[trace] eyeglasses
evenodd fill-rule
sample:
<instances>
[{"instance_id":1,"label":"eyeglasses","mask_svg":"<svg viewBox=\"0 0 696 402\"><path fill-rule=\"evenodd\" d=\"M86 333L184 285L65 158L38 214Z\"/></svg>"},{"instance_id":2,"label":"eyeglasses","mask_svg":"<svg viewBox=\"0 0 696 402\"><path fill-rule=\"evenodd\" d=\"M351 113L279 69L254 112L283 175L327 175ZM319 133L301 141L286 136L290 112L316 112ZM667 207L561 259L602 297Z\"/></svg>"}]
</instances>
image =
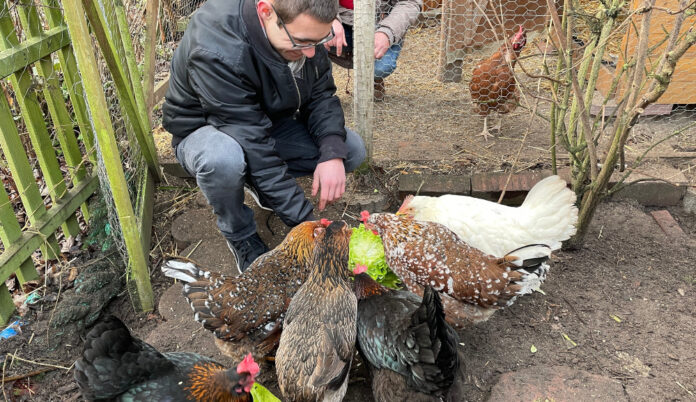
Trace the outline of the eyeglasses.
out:
<instances>
[{"instance_id":1,"label":"eyeglasses","mask_svg":"<svg viewBox=\"0 0 696 402\"><path fill-rule=\"evenodd\" d=\"M276 14L278 20L285 31L292 44L292 49L307 49L315 47L323 44L333 39L335 34L332 26L330 29L330 33L325 37L319 41L315 43L301 44L297 44L290 33L287 29L285 23L275 9L272 3L268 3Z\"/></svg>"}]
</instances>

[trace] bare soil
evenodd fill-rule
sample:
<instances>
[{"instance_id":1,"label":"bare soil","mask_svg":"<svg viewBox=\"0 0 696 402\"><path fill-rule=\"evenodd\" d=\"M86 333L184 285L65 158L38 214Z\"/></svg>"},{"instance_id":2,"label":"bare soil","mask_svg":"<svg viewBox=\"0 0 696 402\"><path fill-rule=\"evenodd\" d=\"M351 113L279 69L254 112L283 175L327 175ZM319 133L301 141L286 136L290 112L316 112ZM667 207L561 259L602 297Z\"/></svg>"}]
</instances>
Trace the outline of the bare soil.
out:
<instances>
[{"instance_id":1,"label":"bare soil","mask_svg":"<svg viewBox=\"0 0 696 402\"><path fill-rule=\"evenodd\" d=\"M692 400L696 391L696 352L693 335L696 319L693 307L696 303L696 274L692 267L696 256L696 220L676 207L670 210L687 234L681 239L668 238L659 228L646 209L638 205L624 202L600 204L583 249L556 253L551 272L540 293L524 297L511 307L497 313L487 322L460 332L462 367L449 400L485 401L501 374L537 366L569 366L620 381L629 401ZM2 374L6 378L56 366L64 367L19 380L6 382L3 388L5 399L47 401L81 400L70 370L82 347L83 330L76 329L70 337L46 326L54 303L45 303L27 313L21 335L0 341L0 349L7 354ZM123 292L105 310L122 318L136 334L164 351L179 350L193 351L225 360L210 344L211 334L199 327L190 315L159 311L152 313L135 313L127 294ZM168 232L173 216L199 206L195 193L180 190L193 184L172 180L179 190L160 190L157 195L157 209L153 256L153 266L158 266L164 251L176 253ZM346 201L359 198L365 187L394 195L393 181L384 171L376 170L370 174L351 179ZM346 401L370 401L369 383L359 365L355 371ZM318 215L331 219L345 219L354 224L361 205L337 203ZM273 247L283 238L288 229L272 216L267 225L259 221L263 236ZM157 301L172 283L155 269L152 276ZM265 385L277 392L272 371L264 376ZM58 291L57 284L48 289L49 293ZM310 181L301 180L305 188Z\"/></svg>"}]
</instances>

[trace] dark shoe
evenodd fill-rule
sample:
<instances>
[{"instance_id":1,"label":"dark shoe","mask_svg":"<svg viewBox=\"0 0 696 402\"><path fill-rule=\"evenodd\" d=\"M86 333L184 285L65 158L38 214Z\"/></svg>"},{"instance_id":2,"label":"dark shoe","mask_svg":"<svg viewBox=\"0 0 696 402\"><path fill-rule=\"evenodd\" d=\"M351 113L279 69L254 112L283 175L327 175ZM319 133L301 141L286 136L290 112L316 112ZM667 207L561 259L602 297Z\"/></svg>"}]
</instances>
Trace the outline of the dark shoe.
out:
<instances>
[{"instance_id":1,"label":"dark shoe","mask_svg":"<svg viewBox=\"0 0 696 402\"><path fill-rule=\"evenodd\" d=\"M263 204L261 199L258 193L255 188L247 184L244 184L244 189L246 193L248 193L258 206L260 209L268 211L273 211L273 209Z\"/></svg>"},{"instance_id":2,"label":"dark shoe","mask_svg":"<svg viewBox=\"0 0 696 402\"><path fill-rule=\"evenodd\" d=\"M227 243L230 250L234 255L236 259L237 267L240 273L244 272L259 256L269 251L268 248L258 235L256 232L254 234L242 240L234 241L227 239Z\"/></svg>"},{"instance_id":3,"label":"dark shoe","mask_svg":"<svg viewBox=\"0 0 696 402\"><path fill-rule=\"evenodd\" d=\"M380 102L384 100L385 92L385 88L384 79L382 78L375 78L374 81L374 99L376 102Z\"/></svg>"}]
</instances>

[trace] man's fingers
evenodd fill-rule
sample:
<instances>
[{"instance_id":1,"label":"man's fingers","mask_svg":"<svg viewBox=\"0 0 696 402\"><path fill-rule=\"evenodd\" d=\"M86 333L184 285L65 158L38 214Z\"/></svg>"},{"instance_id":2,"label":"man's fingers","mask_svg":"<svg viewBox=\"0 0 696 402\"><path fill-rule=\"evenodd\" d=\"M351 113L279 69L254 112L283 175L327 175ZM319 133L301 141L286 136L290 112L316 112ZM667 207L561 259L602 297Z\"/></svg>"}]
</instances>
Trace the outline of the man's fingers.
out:
<instances>
[{"instance_id":1,"label":"man's fingers","mask_svg":"<svg viewBox=\"0 0 696 402\"><path fill-rule=\"evenodd\" d=\"M312 197L316 196L319 188L319 181L316 172L315 172L313 176L312 185Z\"/></svg>"}]
</instances>

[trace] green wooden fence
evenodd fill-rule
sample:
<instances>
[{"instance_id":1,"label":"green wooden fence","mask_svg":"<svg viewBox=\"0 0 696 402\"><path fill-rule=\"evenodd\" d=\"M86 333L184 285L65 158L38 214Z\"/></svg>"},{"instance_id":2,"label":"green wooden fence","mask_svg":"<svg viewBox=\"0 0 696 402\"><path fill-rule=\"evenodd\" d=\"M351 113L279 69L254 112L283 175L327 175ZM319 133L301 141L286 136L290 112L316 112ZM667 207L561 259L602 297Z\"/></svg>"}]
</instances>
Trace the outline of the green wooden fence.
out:
<instances>
[{"instance_id":1,"label":"green wooden fence","mask_svg":"<svg viewBox=\"0 0 696 402\"><path fill-rule=\"evenodd\" d=\"M4 249L0 257L0 323L4 324L13 314L14 304L4 281L14 273L22 284L38 277L31 255L40 248L45 259L56 258L60 250L54 234L60 228L66 237L77 235L79 231L76 213L79 208L87 220L89 213L85 201L100 186L93 164L103 163L128 255L129 279L134 286L133 298L142 310L152 310L153 302L147 263L151 223L153 183L161 177L140 77L133 54L124 8L120 0L0 0L0 79L7 80L20 112L19 116L13 116L12 97L0 93L0 145L4 158L0 161L11 173L28 220L23 228L15 215L14 207L4 186L0 186L0 236ZM135 135L148 170L138 184L137 198L131 201L93 44L91 33L96 38L117 90L120 107L127 116L128 130ZM34 154L50 200L47 208L32 167ZM68 171L64 178L58 161L58 154L63 155ZM97 161L96 145L101 149L101 161Z\"/></svg>"}]
</instances>

